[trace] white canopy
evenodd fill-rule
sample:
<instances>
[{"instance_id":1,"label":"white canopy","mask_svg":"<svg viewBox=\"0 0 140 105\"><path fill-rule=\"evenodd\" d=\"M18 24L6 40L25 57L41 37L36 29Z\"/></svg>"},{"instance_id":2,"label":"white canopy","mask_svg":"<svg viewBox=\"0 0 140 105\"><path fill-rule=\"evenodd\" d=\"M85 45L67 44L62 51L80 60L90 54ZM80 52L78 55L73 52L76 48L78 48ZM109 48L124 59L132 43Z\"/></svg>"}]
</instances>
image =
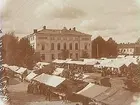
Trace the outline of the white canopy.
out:
<instances>
[{"instance_id":1,"label":"white canopy","mask_svg":"<svg viewBox=\"0 0 140 105\"><path fill-rule=\"evenodd\" d=\"M6 64L2 64L2 66L7 68L10 67Z\"/></svg>"},{"instance_id":2,"label":"white canopy","mask_svg":"<svg viewBox=\"0 0 140 105\"><path fill-rule=\"evenodd\" d=\"M9 66L8 68L13 71L16 71L20 68L17 66Z\"/></svg>"},{"instance_id":3,"label":"white canopy","mask_svg":"<svg viewBox=\"0 0 140 105\"><path fill-rule=\"evenodd\" d=\"M86 86L86 87L81 90L82 91L77 92L77 94L79 94L83 92L89 88L95 85L96 84L90 83Z\"/></svg>"},{"instance_id":4,"label":"white canopy","mask_svg":"<svg viewBox=\"0 0 140 105\"><path fill-rule=\"evenodd\" d=\"M51 74L56 75L58 75L62 73L64 69L65 68L56 68L54 72Z\"/></svg>"},{"instance_id":5,"label":"white canopy","mask_svg":"<svg viewBox=\"0 0 140 105\"><path fill-rule=\"evenodd\" d=\"M72 59L62 60L56 59L52 62L55 63L59 63L57 64L61 63L59 64L63 63L67 63L66 62L71 60Z\"/></svg>"},{"instance_id":6,"label":"white canopy","mask_svg":"<svg viewBox=\"0 0 140 105\"><path fill-rule=\"evenodd\" d=\"M35 67L39 68L40 69L44 67L45 66L49 65L51 63L42 62L38 62Z\"/></svg>"},{"instance_id":7,"label":"white canopy","mask_svg":"<svg viewBox=\"0 0 140 105\"><path fill-rule=\"evenodd\" d=\"M31 72L26 78L26 80L30 81L31 80L36 76L38 75L33 72Z\"/></svg>"},{"instance_id":8,"label":"white canopy","mask_svg":"<svg viewBox=\"0 0 140 105\"><path fill-rule=\"evenodd\" d=\"M43 72L42 74L34 78L33 80L35 80L39 82L49 86L56 87L62 83L62 82L66 79L58 76L45 74Z\"/></svg>"},{"instance_id":9,"label":"white canopy","mask_svg":"<svg viewBox=\"0 0 140 105\"><path fill-rule=\"evenodd\" d=\"M78 94L89 98L93 98L92 99L97 96L109 89L108 87L104 87L104 86L97 85L90 83L85 87L85 88L78 92L76 93Z\"/></svg>"},{"instance_id":10,"label":"white canopy","mask_svg":"<svg viewBox=\"0 0 140 105\"><path fill-rule=\"evenodd\" d=\"M70 64L74 64L81 65L85 65L85 62L81 61L69 61L65 63Z\"/></svg>"},{"instance_id":11,"label":"white canopy","mask_svg":"<svg viewBox=\"0 0 140 105\"><path fill-rule=\"evenodd\" d=\"M16 72L17 73L22 74L28 69L26 68L20 67Z\"/></svg>"}]
</instances>

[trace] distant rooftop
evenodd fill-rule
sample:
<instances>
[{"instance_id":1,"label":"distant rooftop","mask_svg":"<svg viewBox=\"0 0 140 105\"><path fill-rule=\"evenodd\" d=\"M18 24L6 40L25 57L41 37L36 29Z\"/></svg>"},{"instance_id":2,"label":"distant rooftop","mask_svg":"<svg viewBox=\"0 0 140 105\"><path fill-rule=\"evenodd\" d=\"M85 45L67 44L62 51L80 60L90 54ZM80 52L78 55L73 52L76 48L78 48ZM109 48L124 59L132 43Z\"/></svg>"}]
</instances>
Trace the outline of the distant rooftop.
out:
<instances>
[{"instance_id":1,"label":"distant rooftop","mask_svg":"<svg viewBox=\"0 0 140 105\"><path fill-rule=\"evenodd\" d=\"M136 43L122 43L117 46L120 48L134 48L138 46L139 48L140 44Z\"/></svg>"}]
</instances>

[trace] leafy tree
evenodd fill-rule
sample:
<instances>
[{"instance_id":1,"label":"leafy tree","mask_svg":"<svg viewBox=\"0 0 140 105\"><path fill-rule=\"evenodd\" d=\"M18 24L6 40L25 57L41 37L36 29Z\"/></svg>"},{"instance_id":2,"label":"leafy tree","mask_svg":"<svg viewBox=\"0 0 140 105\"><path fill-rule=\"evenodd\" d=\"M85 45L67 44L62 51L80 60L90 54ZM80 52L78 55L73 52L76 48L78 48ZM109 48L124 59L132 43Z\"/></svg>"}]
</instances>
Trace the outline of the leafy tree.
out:
<instances>
[{"instance_id":1,"label":"leafy tree","mask_svg":"<svg viewBox=\"0 0 140 105\"><path fill-rule=\"evenodd\" d=\"M92 41L92 57L97 58L105 57L107 54L107 48L106 41L100 36L97 37L97 38Z\"/></svg>"},{"instance_id":2,"label":"leafy tree","mask_svg":"<svg viewBox=\"0 0 140 105\"><path fill-rule=\"evenodd\" d=\"M106 43L107 43L107 47L108 51L107 49L108 53L108 57L116 57L118 53L117 47L117 43L111 38L110 37Z\"/></svg>"},{"instance_id":3,"label":"leafy tree","mask_svg":"<svg viewBox=\"0 0 140 105\"><path fill-rule=\"evenodd\" d=\"M37 55L36 54L34 50L30 44L29 40L27 38L23 38L21 39L20 39L18 44L18 48L17 51L18 49L18 54L17 58L19 62L19 66L20 65L24 67L31 68L29 69L33 68L34 64L35 65L37 59L35 59Z\"/></svg>"},{"instance_id":4,"label":"leafy tree","mask_svg":"<svg viewBox=\"0 0 140 105\"><path fill-rule=\"evenodd\" d=\"M35 64L36 62L40 60L38 56L37 58L37 55L34 50L31 46L27 38L23 38L19 40L18 37L15 36L14 33L9 33L5 35L2 38L2 44L3 42L2 51L2 55L3 63L5 63L9 65L14 65L18 66L27 67L28 69L32 69L32 68Z\"/></svg>"},{"instance_id":5,"label":"leafy tree","mask_svg":"<svg viewBox=\"0 0 140 105\"><path fill-rule=\"evenodd\" d=\"M10 65L15 65L17 62L16 56L17 54L18 40L19 39L15 36L14 35L13 31L12 33L8 33L3 36L2 39L2 55L3 63L6 63Z\"/></svg>"},{"instance_id":6,"label":"leafy tree","mask_svg":"<svg viewBox=\"0 0 140 105\"><path fill-rule=\"evenodd\" d=\"M106 41L100 36L97 37L97 38L92 41L92 57L94 58L109 57L116 57L118 52L117 49L117 43L111 38L108 39L108 41Z\"/></svg>"}]
</instances>

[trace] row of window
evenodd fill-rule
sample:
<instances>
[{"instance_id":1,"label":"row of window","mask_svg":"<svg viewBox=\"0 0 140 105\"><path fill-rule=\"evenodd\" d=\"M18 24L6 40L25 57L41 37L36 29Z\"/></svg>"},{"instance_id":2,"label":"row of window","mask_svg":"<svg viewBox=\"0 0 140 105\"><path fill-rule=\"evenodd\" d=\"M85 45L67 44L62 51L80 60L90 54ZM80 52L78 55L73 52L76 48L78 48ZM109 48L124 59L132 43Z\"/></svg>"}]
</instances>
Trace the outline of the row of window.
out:
<instances>
[{"instance_id":1,"label":"row of window","mask_svg":"<svg viewBox=\"0 0 140 105\"><path fill-rule=\"evenodd\" d=\"M55 50L55 44L53 43L51 43L51 50ZM60 50L61 48L61 44L59 42L57 45L57 50ZM68 49L67 46L67 44L65 42L63 45L64 50ZM69 50L72 50L73 48L72 43L70 43L69 46ZM42 44L41 46L41 50L45 50L45 44ZM75 43L75 50L78 50L79 46L78 48L78 43ZM87 47L86 46L86 48L87 48Z\"/></svg>"},{"instance_id":2,"label":"row of window","mask_svg":"<svg viewBox=\"0 0 140 105\"><path fill-rule=\"evenodd\" d=\"M90 38L82 38L82 40L90 40Z\"/></svg>"},{"instance_id":3,"label":"row of window","mask_svg":"<svg viewBox=\"0 0 140 105\"><path fill-rule=\"evenodd\" d=\"M50 40L79 40L79 38L75 37L77 38L73 37L69 37L71 38L65 37L57 37L59 38L55 37L51 37ZM37 38L40 40L45 40L49 38L45 36L43 36L45 37L41 36Z\"/></svg>"},{"instance_id":4,"label":"row of window","mask_svg":"<svg viewBox=\"0 0 140 105\"><path fill-rule=\"evenodd\" d=\"M59 59L61 58L61 54L58 54L58 57L54 57L56 56L53 54L51 54L51 59L54 60L58 58ZM43 55L42 53L41 58L42 60L46 60L47 59L44 53ZM76 59L80 58L79 57L79 54L77 52L75 55ZM71 52L69 55L69 58L73 58L73 54Z\"/></svg>"}]
</instances>

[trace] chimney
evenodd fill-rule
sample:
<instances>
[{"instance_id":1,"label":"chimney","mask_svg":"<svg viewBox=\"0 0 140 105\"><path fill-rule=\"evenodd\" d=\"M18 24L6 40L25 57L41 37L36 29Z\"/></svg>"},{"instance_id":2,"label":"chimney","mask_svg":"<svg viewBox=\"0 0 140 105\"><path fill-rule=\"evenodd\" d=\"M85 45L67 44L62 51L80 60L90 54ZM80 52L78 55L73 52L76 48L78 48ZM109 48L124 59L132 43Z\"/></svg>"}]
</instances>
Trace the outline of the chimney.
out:
<instances>
[{"instance_id":1,"label":"chimney","mask_svg":"<svg viewBox=\"0 0 140 105\"><path fill-rule=\"evenodd\" d=\"M76 31L76 27L74 27L73 30Z\"/></svg>"},{"instance_id":2,"label":"chimney","mask_svg":"<svg viewBox=\"0 0 140 105\"><path fill-rule=\"evenodd\" d=\"M46 26L43 26L44 31L46 28Z\"/></svg>"},{"instance_id":3,"label":"chimney","mask_svg":"<svg viewBox=\"0 0 140 105\"><path fill-rule=\"evenodd\" d=\"M34 29L34 33L37 33L37 29Z\"/></svg>"},{"instance_id":4,"label":"chimney","mask_svg":"<svg viewBox=\"0 0 140 105\"><path fill-rule=\"evenodd\" d=\"M62 28L65 30L67 30L67 28L65 27Z\"/></svg>"}]
</instances>

